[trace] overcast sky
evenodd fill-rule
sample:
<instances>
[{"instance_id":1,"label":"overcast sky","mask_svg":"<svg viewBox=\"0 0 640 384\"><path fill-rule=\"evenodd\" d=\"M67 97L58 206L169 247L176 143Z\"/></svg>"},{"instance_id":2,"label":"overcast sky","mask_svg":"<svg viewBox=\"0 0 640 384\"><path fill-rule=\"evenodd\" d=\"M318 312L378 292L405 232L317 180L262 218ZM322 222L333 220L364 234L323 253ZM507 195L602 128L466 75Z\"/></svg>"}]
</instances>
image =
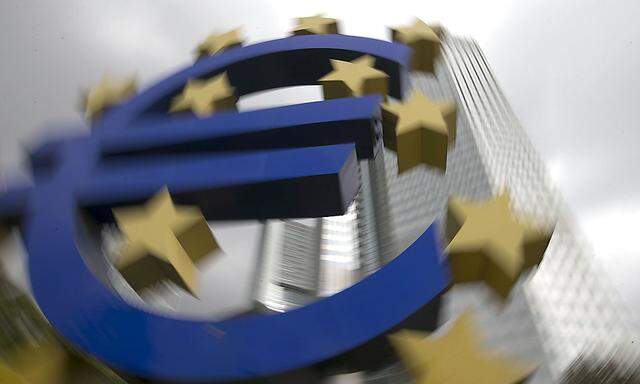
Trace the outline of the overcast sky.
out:
<instances>
[{"instance_id":1,"label":"overcast sky","mask_svg":"<svg viewBox=\"0 0 640 384\"><path fill-rule=\"evenodd\" d=\"M637 276L640 271L640 246L635 231L640 221L640 130L637 123L637 106L640 101L640 46L639 1L468 0L368 2L348 1L266 1L262 0L206 1L111 0L107 1L46 1L2 0L0 9L0 188L19 178L24 144L32 142L43 132L56 132L70 123L82 123L78 107L80 91L96 83L104 73L119 75L136 73L144 86L192 62L192 49L206 34L242 26L250 42L286 36L292 18L323 12L342 21L343 33L382 38L387 38L386 26L404 24L416 16L428 21L439 21L454 33L474 37L483 48L509 100L547 165L573 215L628 302L640 310L640 286ZM232 254L249 253L253 245L222 243ZM223 230L236 235L245 232L244 228L230 227Z\"/></svg>"}]
</instances>

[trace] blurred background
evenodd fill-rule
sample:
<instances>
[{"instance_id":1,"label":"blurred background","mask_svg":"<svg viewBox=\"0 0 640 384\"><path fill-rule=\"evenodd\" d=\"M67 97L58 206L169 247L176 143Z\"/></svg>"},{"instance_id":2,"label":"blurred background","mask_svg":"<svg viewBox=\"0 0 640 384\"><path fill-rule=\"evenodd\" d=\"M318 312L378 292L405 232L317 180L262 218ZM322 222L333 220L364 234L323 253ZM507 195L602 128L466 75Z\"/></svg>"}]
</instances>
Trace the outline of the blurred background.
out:
<instances>
[{"instance_id":1,"label":"blurred background","mask_svg":"<svg viewBox=\"0 0 640 384\"><path fill-rule=\"evenodd\" d=\"M342 33L387 39L387 26L406 24L415 17L443 24L452 34L472 37L480 44L507 98L542 158L588 243L594 247L597 258L630 307L640 313L640 243L635 232L640 218L640 176L636 106L640 100L640 52L640 27L635 16L640 14L640 2L631 0L606 2L533 0L513 1L395 1L391 3L348 1L264 1L260 0L212 1L3 1L0 5L0 189L29 176L23 163L26 149L44 134L84 128L79 102L82 91L97 83L104 73L116 76L136 75L142 88L193 62L193 48L208 34L242 26L250 43L286 36L293 24L292 18L320 13L341 20ZM250 274L228 273L251 268L259 236L258 223L219 223L213 229L227 255L209 269L202 300L222 304L219 314L240 309L251 285ZM320 91L313 87L303 92L244 100L239 108L254 108L289 102L291 98L320 99ZM16 286L29 289L18 241L13 243L3 262ZM185 309L198 315L200 306Z\"/></svg>"}]
</instances>

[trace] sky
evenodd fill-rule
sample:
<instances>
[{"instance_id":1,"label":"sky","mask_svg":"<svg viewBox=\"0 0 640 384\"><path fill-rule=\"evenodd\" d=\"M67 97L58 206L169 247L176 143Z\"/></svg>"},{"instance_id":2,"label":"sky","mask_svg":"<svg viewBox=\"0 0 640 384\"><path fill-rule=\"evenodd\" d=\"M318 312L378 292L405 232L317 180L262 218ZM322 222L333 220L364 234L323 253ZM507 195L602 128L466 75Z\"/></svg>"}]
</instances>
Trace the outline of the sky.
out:
<instances>
[{"instance_id":1,"label":"sky","mask_svg":"<svg viewBox=\"0 0 640 384\"><path fill-rule=\"evenodd\" d=\"M594 1L520 0L475 1L471 0L370 2L350 1L271 1L259 0L211 1L121 0L99 1L66 0L56 1L4 0L0 4L0 190L24 177L23 157L26 149L44 135L72 129L85 129L79 107L80 93L99 81L103 74L118 76L136 75L143 87L193 62L194 46L211 32L222 32L241 25L250 43L286 36L293 18L321 13L341 20L343 33L387 39L387 26L406 24L416 17L441 23L453 33L475 38L483 49L508 99L548 168L570 210L570 214L595 251L597 259L630 306L640 311L640 243L635 232L640 220L640 159L637 147L640 142L636 108L640 101L640 25L635 18L640 12L640 2L633 0ZM249 269L256 249L258 225L250 223L237 225L221 224L216 232L227 255L213 262L214 278L223 279L233 268ZM236 297L229 307L240 306L250 287L249 278L210 287L208 300L214 301ZM249 235L250 241L237 241Z\"/></svg>"}]
</instances>

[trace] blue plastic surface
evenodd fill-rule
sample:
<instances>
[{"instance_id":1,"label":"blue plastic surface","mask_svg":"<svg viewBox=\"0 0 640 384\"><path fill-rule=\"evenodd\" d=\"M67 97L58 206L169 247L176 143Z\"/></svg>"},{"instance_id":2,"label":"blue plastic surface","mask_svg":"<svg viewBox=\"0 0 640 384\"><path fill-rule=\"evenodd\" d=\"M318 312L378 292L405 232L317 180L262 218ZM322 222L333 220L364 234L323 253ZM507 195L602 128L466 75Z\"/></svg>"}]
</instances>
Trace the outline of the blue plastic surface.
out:
<instances>
[{"instance_id":1,"label":"blue plastic surface","mask_svg":"<svg viewBox=\"0 0 640 384\"><path fill-rule=\"evenodd\" d=\"M229 380L265 376L303 367L336 356L380 335L413 313L442 292L447 283L446 273L440 263L440 250L434 227L430 228L409 248L393 261L363 281L333 296L296 310L276 315L254 315L217 322L194 321L175 319L147 312L127 304L92 275L83 261L76 246L76 217L72 199L60 199L66 192L53 189L42 189L34 201L40 212L29 226L25 237L38 241L27 241L30 258L29 266L35 298L49 320L66 338L78 347L122 370L145 377L179 380ZM53 197L58 202L54 205L47 203Z\"/></svg>"},{"instance_id":2,"label":"blue plastic surface","mask_svg":"<svg viewBox=\"0 0 640 384\"><path fill-rule=\"evenodd\" d=\"M355 143L359 158L373 158L382 135L379 124L381 96L376 95L359 98L348 98L300 104L240 113L224 112L205 118L188 117L168 119L158 122L149 122L134 129L101 132L101 146L104 156L162 154L190 153L209 151L251 150L315 146L345 143Z\"/></svg>"}]
</instances>

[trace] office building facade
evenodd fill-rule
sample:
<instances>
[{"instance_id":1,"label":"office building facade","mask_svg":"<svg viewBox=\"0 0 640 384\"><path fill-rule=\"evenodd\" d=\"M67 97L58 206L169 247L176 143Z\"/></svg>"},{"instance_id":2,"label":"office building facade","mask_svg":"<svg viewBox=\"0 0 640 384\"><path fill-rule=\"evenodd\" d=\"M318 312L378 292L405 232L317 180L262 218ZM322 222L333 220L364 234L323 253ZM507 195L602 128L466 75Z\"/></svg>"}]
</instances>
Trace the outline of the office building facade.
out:
<instances>
[{"instance_id":1,"label":"office building facade","mask_svg":"<svg viewBox=\"0 0 640 384\"><path fill-rule=\"evenodd\" d=\"M286 311L347 288L391 260L410 244L433 222L440 226L444 223L448 198L453 196L476 200L486 199L506 188L510 194L513 208L517 213L533 217L537 224L556 227L543 261L538 268L522 278L505 304L481 284L467 284L453 287L445 296L439 323L444 323L471 307L475 311L486 337L486 344L511 355L541 365L531 382L546 383L558 377L570 362L582 353L589 353L595 349L604 354L626 347L633 335L630 315L566 215L563 204L547 175L544 165L510 107L477 43L472 40L452 36L444 29L441 34L442 50L434 74L412 73L410 89L418 89L434 100L455 101L458 106L457 136L455 146L449 150L446 173L422 165L398 176L395 153L381 147L375 159L360 161L361 188L357 198L344 216L289 221L273 220L265 224L260 254L262 267L256 280L255 300L271 310ZM401 368L396 366L363 375L368 382L411 382Z\"/></svg>"}]
</instances>

